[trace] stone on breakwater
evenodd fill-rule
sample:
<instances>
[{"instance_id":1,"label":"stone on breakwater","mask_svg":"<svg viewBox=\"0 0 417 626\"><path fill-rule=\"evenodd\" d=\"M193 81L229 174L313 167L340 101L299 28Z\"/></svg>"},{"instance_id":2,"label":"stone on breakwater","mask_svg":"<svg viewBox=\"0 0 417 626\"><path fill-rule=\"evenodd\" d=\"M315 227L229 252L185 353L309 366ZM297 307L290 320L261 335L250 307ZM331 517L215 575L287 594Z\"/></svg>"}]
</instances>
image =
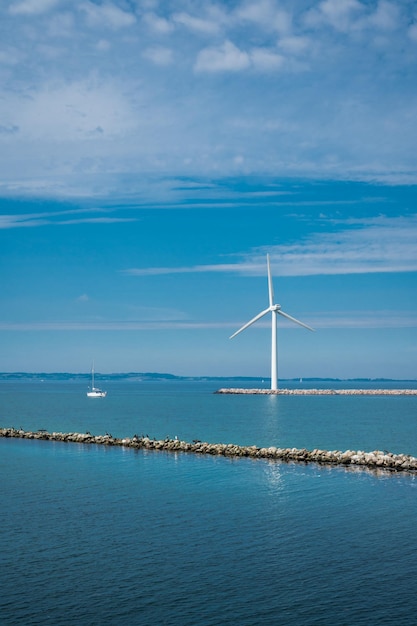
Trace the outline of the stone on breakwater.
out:
<instances>
[{"instance_id":1,"label":"stone on breakwater","mask_svg":"<svg viewBox=\"0 0 417 626\"><path fill-rule=\"evenodd\" d=\"M395 396L404 395L417 395L417 389L284 389L273 390L269 389L257 389L235 388L222 388L213 393L218 394L234 394L257 395L368 395L372 396L389 395Z\"/></svg>"},{"instance_id":2,"label":"stone on breakwater","mask_svg":"<svg viewBox=\"0 0 417 626\"><path fill-rule=\"evenodd\" d=\"M214 444L198 441L191 443L174 439L155 440L148 437L115 438L108 434L104 435L94 436L89 433L49 433L45 430L33 431L11 428L0 428L0 437L58 441L69 443L124 446L136 449L157 450L173 452L189 452L200 454L220 455L230 457L243 457L271 459L285 462L289 461L307 463L312 462L325 465L337 465L406 472L417 472L417 458L409 455L401 454L394 454L378 450L370 452L347 450L343 452L337 450L329 451L317 449L310 451L306 449L269 447L241 446L234 444Z\"/></svg>"}]
</instances>

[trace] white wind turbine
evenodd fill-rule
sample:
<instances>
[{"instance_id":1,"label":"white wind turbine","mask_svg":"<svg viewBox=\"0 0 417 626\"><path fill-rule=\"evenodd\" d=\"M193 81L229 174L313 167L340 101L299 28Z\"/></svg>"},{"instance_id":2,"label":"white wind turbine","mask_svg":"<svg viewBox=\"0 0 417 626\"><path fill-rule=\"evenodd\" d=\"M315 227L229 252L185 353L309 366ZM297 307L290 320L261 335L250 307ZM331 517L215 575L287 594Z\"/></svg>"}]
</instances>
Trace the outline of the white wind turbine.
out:
<instances>
[{"instance_id":1,"label":"white wind turbine","mask_svg":"<svg viewBox=\"0 0 417 626\"><path fill-rule=\"evenodd\" d=\"M307 329L314 332L314 329L281 310L281 305L277 304L274 304L274 297L272 279L271 275L269 253L267 256L268 279L269 299L269 307L261 312L243 326L230 337L230 340L261 318L271 312L272 314L271 350L271 390L278 390L277 379L277 315L281 315L286 318Z\"/></svg>"}]
</instances>

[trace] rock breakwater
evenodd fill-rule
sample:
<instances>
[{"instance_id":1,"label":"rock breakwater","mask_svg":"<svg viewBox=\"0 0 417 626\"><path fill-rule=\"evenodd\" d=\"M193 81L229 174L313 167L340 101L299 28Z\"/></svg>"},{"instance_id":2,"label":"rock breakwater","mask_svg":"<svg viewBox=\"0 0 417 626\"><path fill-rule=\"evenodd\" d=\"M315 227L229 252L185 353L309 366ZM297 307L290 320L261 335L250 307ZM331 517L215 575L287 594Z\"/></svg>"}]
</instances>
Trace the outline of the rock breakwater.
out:
<instances>
[{"instance_id":1,"label":"rock breakwater","mask_svg":"<svg viewBox=\"0 0 417 626\"><path fill-rule=\"evenodd\" d=\"M232 394L261 395L361 395L378 396L382 395L397 396L402 395L417 396L417 389L283 389L274 390L268 389L257 389L235 388L222 388L213 393L218 394Z\"/></svg>"},{"instance_id":2,"label":"rock breakwater","mask_svg":"<svg viewBox=\"0 0 417 626\"><path fill-rule=\"evenodd\" d=\"M215 444L194 440L192 443L166 437L163 441L136 435L124 438L117 438L109 434L95 436L90 433L66 433L54 432L50 433L44 430L33 431L11 428L0 428L0 437L9 438L19 438L71 443L129 447L135 449L189 453L230 457L244 457L274 460L284 462L316 463L321 465L340 466L378 470L386 470L396 472L417 472L417 458L406 454L393 454L386 451L377 450L370 452L348 450L344 451L335 450L331 451L316 449L312 450L291 448L244 446L233 444Z\"/></svg>"}]
</instances>

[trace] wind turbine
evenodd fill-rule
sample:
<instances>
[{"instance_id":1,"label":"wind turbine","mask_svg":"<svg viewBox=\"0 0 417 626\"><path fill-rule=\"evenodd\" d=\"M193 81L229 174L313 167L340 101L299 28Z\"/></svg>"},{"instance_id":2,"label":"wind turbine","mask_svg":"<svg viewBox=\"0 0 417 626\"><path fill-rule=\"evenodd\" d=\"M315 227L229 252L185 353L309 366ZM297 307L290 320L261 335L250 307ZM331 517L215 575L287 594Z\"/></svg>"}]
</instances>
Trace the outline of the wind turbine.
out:
<instances>
[{"instance_id":1,"label":"wind turbine","mask_svg":"<svg viewBox=\"0 0 417 626\"><path fill-rule=\"evenodd\" d=\"M268 281L269 299L269 307L261 312L235 332L230 338L231 339L264 316L271 312L272 316L271 343L271 390L278 390L277 379L277 315L281 315L295 323L309 330L314 332L314 329L281 310L281 305L277 304L274 304L274 296L270 265L269 253L267 256Z\"/></svg>"}]
</instances>

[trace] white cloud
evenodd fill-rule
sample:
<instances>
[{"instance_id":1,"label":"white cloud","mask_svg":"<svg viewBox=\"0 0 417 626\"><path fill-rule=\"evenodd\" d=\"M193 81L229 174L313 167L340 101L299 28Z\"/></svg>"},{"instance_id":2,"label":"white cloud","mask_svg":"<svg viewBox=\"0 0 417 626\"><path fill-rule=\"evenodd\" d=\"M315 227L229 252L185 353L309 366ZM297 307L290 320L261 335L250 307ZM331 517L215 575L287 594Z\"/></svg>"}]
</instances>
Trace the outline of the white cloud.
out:
<instances>
[{"instance_id":1,"label":"white cloud","mask_svg":"<svg viewBox=\"0 0 417 626\"><path fill-rule=\"evenodd\" d=\"M279 39L278 44L279 48L283 50L285 53L297 55L301 54L305 52L309 49L311 45L311 41L308 37L300 36L288 36Z\"/></svg>"},{"instance_id":2,"label":"white cloud","mask_svg":"<svg viewBox=\"0 0 417 626\"><path fill-rule=\"evenodd\" d=\"M56 38L65 38L74 37L74 33L75 19L73 13L68 12L57 14L50 18L48 22L48 33L51 37Z\"/></svg>"},{"instance_id":3,"label":"white cloud","mask_svg":"<svg viewBox=\"0 0 417 626\"><path fill-rule=\"evenodd\" d=\"M417 42L417 23L413 23L409 28L407 33L409 38L414 42Z\"/></svg>"},{"instance_id":4,"label":"white cloud","mask_svg":"<svg viewBox=\"0 0 417 626\"><path fill-rule=\"evenodd\" d=\"M173 53L171 49L165 47L159 46L153 46L155 47L148 48L144 50L143 55L146 58L156 65L161 66L167 66L173 63Z\"/></svg>"},{"instance_id":5,"label":"white cloud","mask_svg":"<svg viewBox=\"0 0 417 626\"><path fill-rule=\"evenodd\" d=\"M250 68L261 72L277 70L283 67L286 61L285 58L272 48L252 48L247 51L241 50L230 41L226 41L221 45L217 47L206 48L199 52L194 68L196 72L238 72Z\"/></svg>"},{"instance_id":6,"label":"white cloud","mask_svg":"<svg viewBox=\"0 0 417 626\"><path fill-rule=\"evenodd\" d=\"M166 35L172 32L174 28L173 24L167 19L159 16L152 12L148 12L143 16L143 20L146 25L152 30L157 33L162 35Z\"/></svg>"},{"instance_id":7,"label":"white cloud","mask_svg":"<svg viewBox=\"0 0 417 626\"><path fill-rule=\"evenodd\" d=\"M324 0L316 7L314 7L305 14L305 22L310 26L321 26L328 25L332 27L336 30L347 34L351 34L363 31L378 33L379 32L391 32L401 27L401 16L398 4L384 0L380 0L374 9L370 6L357 0Z\"/></svg>"},{"instance_id":8,"label":"white cloud","mask_svg":"<svg viewBox=\"0 0 417 626\"><path fill-rule=\"evenodd\" d=\"M24 0L20 2L15 2L9 6L9 13L13 15L34 15L44 13L57 6L60 0Z\"/></svg>"},{"instance_id":9,"label":"white cloud","mask_svg":"<svg viewBox=\"0 0 417 626\"><path fill-rule=\"evenodd\" d=\"M276 70L282 68L285 63L285 58L281 55L272 50L259 48L255 49L251 49L250 56L253 67L262 71L271 71Z\"/></svg>"},{"instance_id":10,"label":"white cloud","mask_svg":"<svg viewBox=\"0 0 417 626\"><path fill-rule=\"evenodd\" d=\"M8 118L15 120L11 125L19 127L21 137L55 141L58 136L60 142L67 140L76 141L88 139L94 133L98 139L101 134L109 137L123 133L135 123L128 104L117 84L99 84L94 79L80 82L56 83L43 85L40 89L29 91L24 99L15 94L8 94L3 103L3 111L8 104ZM93 132L102 129L101 133Z\"/></svg>"},{"instance_id":11,"label":"white cloud","mask_svg":"<svg viewBox=\"0 0 417 626\"><path fill-rule=\"evenodd\" d=\"M111 48L111 42L108 40L104 39L100 39L95 46L98 51L102 52L106 52L110 50Z\"/></svg>"},{"instance_id":12,"label":"white cloud","mask_svg":"<svg viewBox=\"0 0 417 626\"><path fill-rule=\"evenodd\" d=\"M0 48L0 64L3 64L7 66L13 66L19 63L24 59L24 55L22 53L17 47L13 46L9 46L5 45L2 50Z\"/></svg>"},{"instance_id":13,"label":"white cloud","mask_svg":"<svg viewBox=\"0 0 417 626\"><path fill-rule=\"evenodd\" d=\"M220 28L219 24L215 21L208 19L204 17L201 18L192 16L184 12L173 14L173 20L175 23L185 27L191 31L195 31L196 33L200 33L212 35L218 33Z\"/></svg>"},{"instance_id":14,"label":"white cloud","mask_svg":"<svg viewBox=\"0 0 417 626\"><path fill-rule=\"evenodd\" d=\"M335 29L342 32L348 32L354 29L358 17L363 13L365 9L364 5L356 0L323 0L318 7L314 7L306 14L305 19L306 23L310 26L315 26L330 25Z\"/></svg>"},{"instance_id":15,"label":"white cloud","mask_svg":"<svg viewBox=\"0 0 417 626\"><path fill-rule=\"evenodd\" d=\"M250 59L248 54L240 50L231 41L225 41L221 46L203 49L198 55L195 65L196 72L211 72L234 71L240 71L250 66Z\"/></svg>"},{"instance_id":16,"label":"white cloud","mask_svg":"<svg viewBox=\"0 0 417 626\"><path fill-rule=\"evenodd\" d=\"M134 14L124 11L112 3L107 3L100 5L94 4L93 2L87 1L80 4L80 9L85 13L87 21L90 26L97 27L106 26L115 29L131 26L136 22L136 18Z\"/></svg>"},{"instance_id":17,"label":"white cloud","mask_svg":"<svg viewBox=\"0 0 417 626\"><path fill-rule=\"evenodd\" d=\"M400 14L398 5L391 2L387 2L386 0L381 0L378 4L375 11L368 17L368 25L377 29L384 31L391 31L397 29L400 24Z\"/></svg>"},{"instance_id":18,"label":"white cloud","mask_svg":"<svg viewBox=\"0 0 417 626\"><path fill-rule=\"evenodd\" d=\"M261 0L253 1L251 0L241 5L237 10L235 14L238 20L255 24L269 31L275 31L281 34L287 34L291 31L292 19L290 13L277 7L273 0Z\"/></svg>"}]
</instances>

